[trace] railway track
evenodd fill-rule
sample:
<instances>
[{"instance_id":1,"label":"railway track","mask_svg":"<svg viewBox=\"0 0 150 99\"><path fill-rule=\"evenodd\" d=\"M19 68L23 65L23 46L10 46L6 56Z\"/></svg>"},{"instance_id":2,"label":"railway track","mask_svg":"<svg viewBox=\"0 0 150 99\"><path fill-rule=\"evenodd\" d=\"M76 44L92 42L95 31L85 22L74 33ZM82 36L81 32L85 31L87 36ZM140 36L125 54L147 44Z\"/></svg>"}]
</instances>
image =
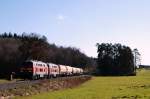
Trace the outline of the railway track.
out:
<instances>
[{"instance_id":1,"label":"railway track","mask_svg":"<svg viewBox=\"0 0 150 99\"><path fill-rule=\"evenodd\" d=\"M23 81L19 81L7 83L0 84L0 91L12 89L17 89L19 87L30 85L35 84L40 82L40 80L34 80L36 81L32 80L25 80Z\"/></svg>"}]
</instances>

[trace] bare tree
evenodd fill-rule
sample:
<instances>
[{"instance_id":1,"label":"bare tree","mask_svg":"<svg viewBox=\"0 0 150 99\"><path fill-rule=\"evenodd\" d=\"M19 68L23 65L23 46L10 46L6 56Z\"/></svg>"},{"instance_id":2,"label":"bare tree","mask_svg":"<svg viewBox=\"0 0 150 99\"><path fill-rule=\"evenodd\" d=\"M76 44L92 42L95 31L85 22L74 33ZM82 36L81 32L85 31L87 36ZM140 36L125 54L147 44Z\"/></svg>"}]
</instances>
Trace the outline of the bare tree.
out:
<instances>
[{"instance_id":1,"label":"bare tree","mask_svg":"<svg viewBox=\"0 0 150 99\"><path fill-rule=\"evenodd\" d=\"M141 55L136 47L133 51L134 57L134 65L136 69L137 67L138 69L139 65L141 65Z\"/></svg>"}]
</instances>

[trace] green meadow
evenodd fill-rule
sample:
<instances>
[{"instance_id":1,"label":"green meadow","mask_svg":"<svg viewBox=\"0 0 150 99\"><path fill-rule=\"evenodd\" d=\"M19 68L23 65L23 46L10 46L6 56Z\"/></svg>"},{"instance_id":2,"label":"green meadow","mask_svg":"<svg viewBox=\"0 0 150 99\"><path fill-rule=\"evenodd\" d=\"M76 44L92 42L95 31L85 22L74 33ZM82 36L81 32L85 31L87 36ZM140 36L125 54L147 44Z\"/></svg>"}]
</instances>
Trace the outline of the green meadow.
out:
<instances>
[{"instance_id":1,"label":"green meadow","mask_svg":"<svg viewBox=\"0 0 150 99\"><path fill-rule=\"evenodd\" d=\"M21 97L21 99L150 99L150 70L140 70L139 72L138 70L137 76L132 76L114 77L94 77L89 81L77 87L72 89L68 89L52 92L42 93L37 95L26 97ZM20 97L18 98L20 99Z\"/></svg>"}]
</instances>

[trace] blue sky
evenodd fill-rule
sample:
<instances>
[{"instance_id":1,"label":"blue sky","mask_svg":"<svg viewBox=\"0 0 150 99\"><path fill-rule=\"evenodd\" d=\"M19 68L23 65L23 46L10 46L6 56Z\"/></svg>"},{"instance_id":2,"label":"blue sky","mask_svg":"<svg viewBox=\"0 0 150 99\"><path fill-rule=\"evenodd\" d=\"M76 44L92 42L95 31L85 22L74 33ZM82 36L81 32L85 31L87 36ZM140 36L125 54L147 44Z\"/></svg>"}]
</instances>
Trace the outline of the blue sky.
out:
<instances>
[{"instance_id":1,"label":"blue sky","mask_svg":"<svg viewBox=\"0 0 150 99\"><path fill-rule=\"evenodd\" d=\"M15 32L20 34L23 32L35 32L47 36L49 42L57 45L68 46L73 46L79 48L83 52L89 56L97 57L96 47L96 43L99 42L99 43L106 42L119 43L127 45L131 47L132 49L137 48L142 55L142 64L150 64L149 58L150 54L150 13L150 0L0 0L0 33L7 32Z\"/></svg>"}]
</instances>

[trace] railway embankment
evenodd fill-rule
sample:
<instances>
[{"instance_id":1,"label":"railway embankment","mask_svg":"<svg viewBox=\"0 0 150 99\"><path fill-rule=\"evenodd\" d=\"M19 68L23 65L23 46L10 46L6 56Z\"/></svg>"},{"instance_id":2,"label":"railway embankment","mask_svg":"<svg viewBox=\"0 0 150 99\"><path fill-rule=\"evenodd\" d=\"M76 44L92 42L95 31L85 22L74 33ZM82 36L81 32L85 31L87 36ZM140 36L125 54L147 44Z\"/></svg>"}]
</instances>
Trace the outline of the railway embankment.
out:
<instances>
[{"instance_id":1,"label":"railway embankment","mask_svg":"<svg viewBox=\"0 0 150 99\"><path fill-rule=\"evenodd\" d=\"M10 99L16 96L26 96L38 94L44 92L50 92L58 90L60 90L68 88L73 88L80 85L81 84L91 79L91 76L87 75L82 75L80 76L66 77L62 77L50 79L36 80L19 81L11 83L1 84L0 85L0 99L2 98L3 99Z\"/></svg>"}]
</instances>

